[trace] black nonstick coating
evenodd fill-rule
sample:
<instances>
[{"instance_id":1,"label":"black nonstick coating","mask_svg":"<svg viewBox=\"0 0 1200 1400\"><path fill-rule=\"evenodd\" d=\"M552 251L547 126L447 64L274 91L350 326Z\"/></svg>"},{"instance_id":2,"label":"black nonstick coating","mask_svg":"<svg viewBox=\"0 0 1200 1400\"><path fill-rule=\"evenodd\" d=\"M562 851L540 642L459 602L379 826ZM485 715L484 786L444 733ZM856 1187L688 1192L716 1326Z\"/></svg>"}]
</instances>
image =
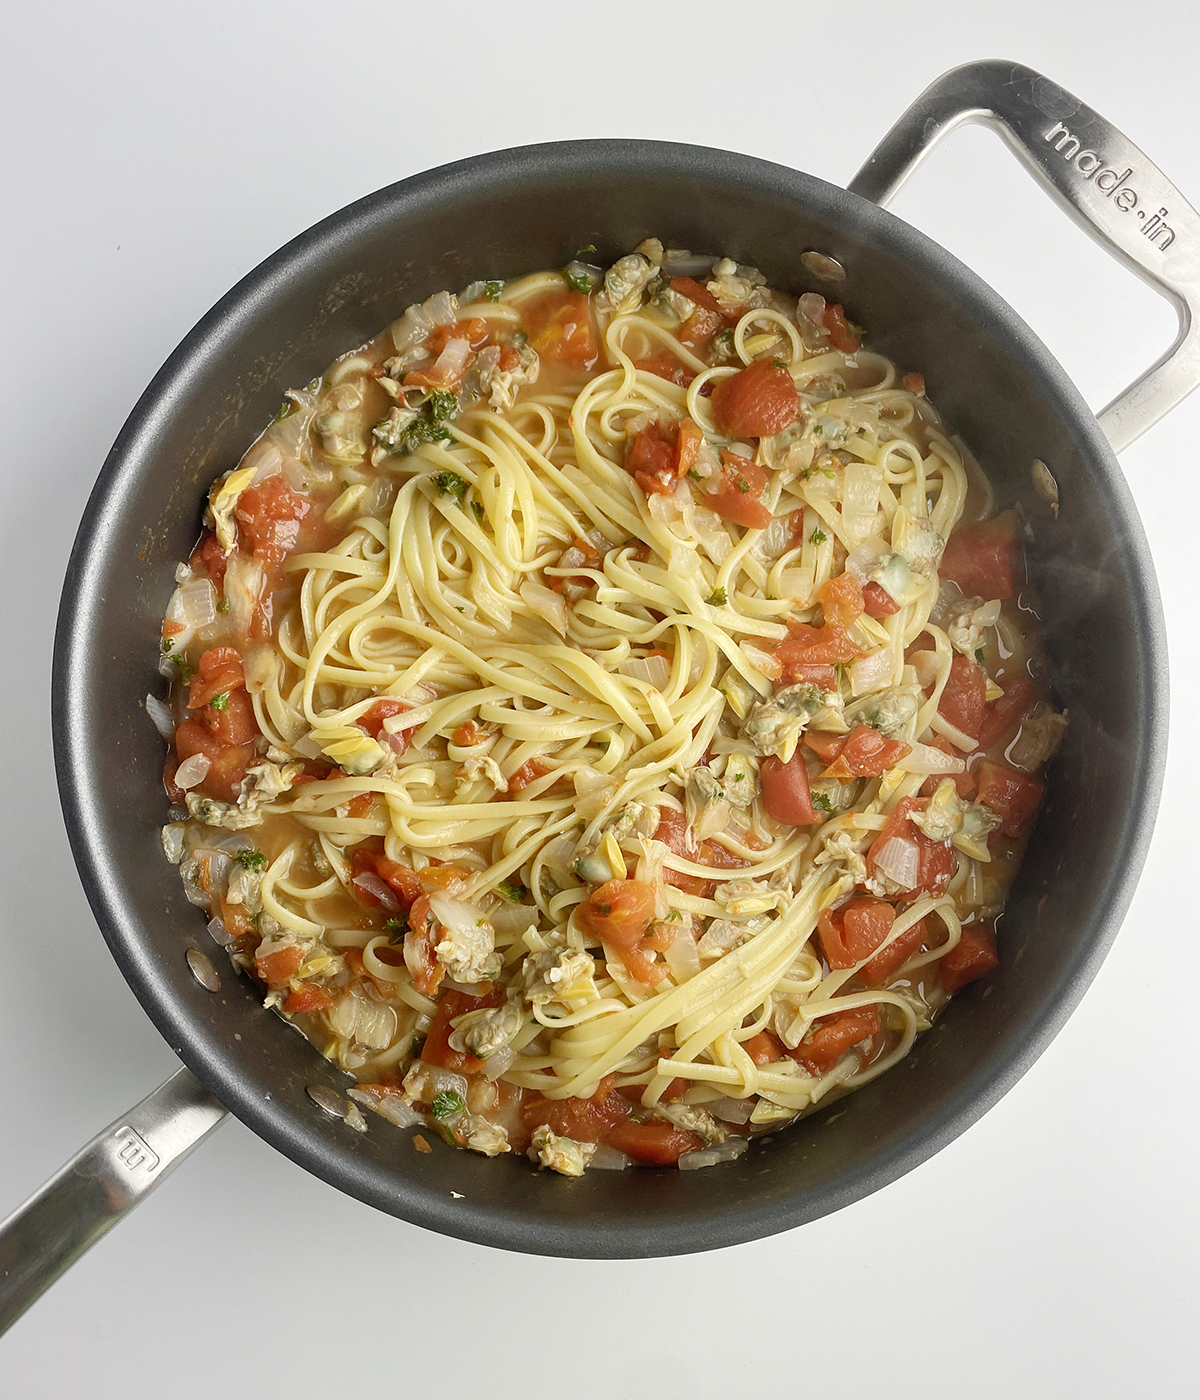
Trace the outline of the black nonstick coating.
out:
<instances>
[{"instance_id":1,"label":"black nonstick coating","mask_svg":"<svg viewBox=\"0 0 1200 1400\"><path fill-rule=\"evenodd\" d=\"M330 1183L385 1211L435 1230L495 1246L560 1256L633 1257L692 1252L745 1241L808 1222L885 1185L950 1142L1015 1083L1057 1031L1090 982L1119 926L1143 860L1161 784L1166 734L1166 652L1157 590L1144 536L1119 468L1095 420L1057 363L1010 308L943 249L871 203L802 173L728 152L651 142L600 141L517 148L445 167L375 193L304 233L241 281L184 340L137 404L105 463L83 519L66 577L55 650L54 734L61 795L73 850L93 911L127 980L169 1043L212 1092L267 1141ZM189 973L184 952L195 945L217 954L161 849L163 747L142 706L147 689L155 690L159 626L177 561L191 550L209 482L233 464L277 408L284 388L302 384L431 291L562 264L589 242L610 260L652 233L671 246L729 255L762 268L770 284L797 293L813 286L798 258L812 247L838 258L848 273L842 298L877 350L925 374L930 394L991 473L1000 504L1022 507L1057 700L1071 710L1067 742L1051 768L1047 804L1000 929L1001 969L963 992L899 1067L834 1107L754 1145L742 1161L691 1173L648 1168L562 1179L515 1157L488 1159L434 1142L429 1156L380 1119L361 1137L316 1109L304 1087L348 1082L260 1002L253 986L224 967L220 993L205 992ZM1059 482L1062 510L1057 520L1031 490L1032 459L1042 458Z\"/></svg>"}]
</instances>

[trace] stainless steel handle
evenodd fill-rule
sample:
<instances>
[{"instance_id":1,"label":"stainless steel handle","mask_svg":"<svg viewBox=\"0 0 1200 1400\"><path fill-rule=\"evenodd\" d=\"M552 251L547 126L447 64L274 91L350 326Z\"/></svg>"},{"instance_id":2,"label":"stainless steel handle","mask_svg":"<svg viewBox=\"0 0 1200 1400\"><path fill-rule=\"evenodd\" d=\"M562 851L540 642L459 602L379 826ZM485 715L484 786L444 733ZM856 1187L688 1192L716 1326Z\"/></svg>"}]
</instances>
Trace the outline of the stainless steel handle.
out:
<instances>
[{"instance_id":1,"label":"stainless steel handle","mask_svg":"<svg viewBox=\"0 0 1200 1400\"><path fill-rule=\"evenodd\" d=\"M84 1253L164 1179L226 1116L226 1110L205 1091L187 1069L180 1070L128 1113L100 1133L35 1194L0 1225L0 1333L4 1332Z\"/></svg>"},{"instance_id":2,"label":"stainless steel handle","mask_svg":"<svg viewBox=\"0 0 1200 1400\"><path fill-rule=\"evenodd\" d=\"M986 61L961 66L940 77L910 106L850 183L849 190L885 206L929 152L947 133L968 122L996 129L1030 171L1082 228L1171 302L1179 315L1178 335L1168 351L1097 416L1115 452L1123 449L1191 392L1200 381L1200 215L1145 155L1113 126L1079 100L1032 69L1008 62Z\"/></svg>"}]
</instances>

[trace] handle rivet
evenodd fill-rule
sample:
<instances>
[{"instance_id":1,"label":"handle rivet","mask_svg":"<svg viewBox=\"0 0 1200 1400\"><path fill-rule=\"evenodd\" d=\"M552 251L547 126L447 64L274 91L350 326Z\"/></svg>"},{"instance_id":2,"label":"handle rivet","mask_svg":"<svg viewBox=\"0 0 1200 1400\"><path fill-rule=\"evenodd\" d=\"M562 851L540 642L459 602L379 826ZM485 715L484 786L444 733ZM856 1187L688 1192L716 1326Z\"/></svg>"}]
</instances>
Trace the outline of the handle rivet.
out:
<instances>
[{"instance_id":1,"label":"handle rivet","mask_svg":"<svg viewBox=\"0 0 1200 1400\"><path fill-rule=\"evenodd\" d=\"M222 984L219 974L210 959L197 948L189 948L186 953L186 961L196 981L205 989L210 992L215 993L220 990Z\"/></svg>"}]
</instances>

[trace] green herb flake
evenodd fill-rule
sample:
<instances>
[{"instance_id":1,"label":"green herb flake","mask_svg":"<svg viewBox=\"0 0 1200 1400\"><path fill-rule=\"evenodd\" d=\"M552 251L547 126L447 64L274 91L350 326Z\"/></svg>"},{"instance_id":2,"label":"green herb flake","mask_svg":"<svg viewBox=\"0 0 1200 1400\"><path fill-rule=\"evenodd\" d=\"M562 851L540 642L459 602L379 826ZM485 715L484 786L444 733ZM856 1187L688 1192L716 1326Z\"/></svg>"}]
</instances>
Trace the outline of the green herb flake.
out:
<instances>
[{"instance_id":1,"label":"green herb flake","mask_svg":"<svg viewBox=\"0 0 1200 1400\"><path fill-rule=\"evenodd\" d=\"M339 492L343 492L349 489L349 483L345 479L341 479L339 483Z\"/></svg>"},{"instance_id":2,"label":"green herb flake","mask_svg":"<svg viewBox=\"0 0 1200 1400\"><path fill-rule=\"evenodd\" d=\"M847 319L846 322L847 329L852 333L861 337L866 334L866 330L865 326L856 323Z\"/></svg>"},{"instance_id":3,"label":"green herb flake","mask_svg":"<svg viewBox=\"0 0 1200 1400\"><path fill-rule=\"evenodd\" d=\"M509 880L503 880L497 887L498 892L507 900L513 903L522 903L526 897L527 891L525 887L517 881Z\"/></svg>"},{"instance_id":4,"label":"green herb flake","mask_svg":"<svg viewBox=\"0 0 1200 1400\"><path fill-rule=\"evenodd\" d=\"M594 254L598 251L594 244L589 243L576 250L575 256L577 259L587 255Z\"/></svg>"},{"instance_id":5,"label":"green herb flake","mask_svg":"<svg viewBox=\"0 0 1200 1400\"><path fill-rule=\"evenodd\" d=\"M704 601L709 605L715 607L726 607L728 604L727 591L724 586L720 586L713 591Z\"/></svg>"},{"instance_id":6,"label":"green herb flake","mask_svg":"<svg viewBox=\"0 0 1200 1400\"><path fill-rule=\"evenodd\" d=\"M592 288L591 279L584 275L572 273L569 268L564 268L563 273L564 280L574 291L585 295L589 294Z\"/></svg>"},{"instance_id":7,"label":"green herb flake","mask_svg":"<svg viewBox=\"0 0 1200 1400\"><path fill-rule=\"evenodd\" d=\"M787 362L777 357L772 359L772 367L787 370Z\"/></svg>"},{"instance_id":8,"label":"green herb flake","mask_svg":"<svg viewBox=\"0 0 1200 1400\"><path fill-rule=\"evenodd\" d=\"M243 848L237 852L236 858L240 866L247 871L258 872L265 871L267 864L267 856L262 852L249 848Z\"/></svg>"},{"instance_id":9,"label":"green herb flake","mask_svg":"<svg viewBox=\"0 0 1200 1400\"><path fill-rule=\"evenodd\" d=\"M458 1116L465 1112L466 1105L462 1096L456 1090L445 1090L438 1093L433 1100L431 1109L432 1115L439 1123Z\"/></svg>"},{"instance_id":10,"label":"green herb flake","mask_svg":"<svg viewBox=\"0 0 1200 1400\"><path fill-rule=\"evenodd\" d=\"M428 403L428 407L434 421L439 423L456 415L459 406L457 396L449 390L436 389L431 393Z\"/></svg>"},{"instance_id":11,"label":"green herb flake","mask_svg":"<svg viewBox=\"0 0 1200 1400\"><path fill-rule=\"evenodd\" d=\"M813 791L811 794L811 804L814 809L830 815L833 811L833 805L828 795L819 791Z\"/></svg>"},{"instance_id":12,"label":"green herb flake","mask_svg":"<svg viewBox=\"0 0 1200 1400\"><path fill-rule=\"evenodd\" d=\"M818 526L811 534L808 541L813 545L818 546L826 542L827 536Z\"/></svg>"},{"instance_id":13,"label":"green herb flake","mask_svg":"<svg viewBox=\"0 0 1200 1400\"><path fill-rule=\"evenodd\" d=\"M402 940L409 929L409 916L407 912L403 912L388 919L384 925L384 931L389 934L389 941L394 943Z\"/></svg>"},{"instance_id":14,"label":"green herb flake","mask_svg":"<svg viewBox=\"0 0 1200 1400\"><path fill-rule=\"evenodd\" d=\"M689 479L699 484L702 484L703 479L698 471L694 469L690 469L688 472Z\"/></svg>"},{"instance_id":15,"label":"green herb flake","mask_svg":"<svg viewBox=\"0 0 1200 1400\"><path fill-rule=\"evenodd\" d=\"M467 492L469 483L455 472L451 471L444 471L436 474L433 478L440 494L450 495L461 504Z\"/></svg>"},{"instance_id":16,"label":"green herb flake","mask_svg":"<svg viewBox=\"0 0 1200 1400\"><path fill-rule=\"evenodd\" d=\"M498 280L491 280L484 283L484 293L487 300L493 302L499 301L502 292L503 282Z\"/></svg>"},{"instance_id":17,"label":"green herb flake","mask_svg":"<svg viewBox=\"0 0 1200 1400\"><path fill-rule=\"evenodd\" d=\"M174 638L167 637L162 639L161 646L161 652L163 656L169 656L174 647Z\"/></svg>"},{"instance_id":18,"label":"green herb flake","mask_svg":"<svg viewBox=\"0 0 1200 1400\"><path fill-rule=\"evenodd\" d=\"M480 502L471 502L471 509L477 521L482 524L485 517L484 508Z\"/></svg>"},{"instance_id":19,"label":"green herb flake","mask_svg":"<svg viewBox=\"0 0 1200 1400\"><path fill-rule=\"evenodd\" d=\"M184 684L188 683L196 673L196 668L190 663L182 658L175 658L176 674L179 681Z\"/></svg>"},{"instance_id":20,"label":"green herb flake","mask_svg":"<svg viewBox=\"0 0 1200 1400\"><path fill-rule=\"evenodd\" d=\"M981 667L985 667L985 656L984 649L981 647L976 649L974 654L977 662Z\"/></svg>"},{"instance_id":21,"label":"green herb flake","mask_svg":"<svg viewBox=\"0 0 1200 1400\"><path fill-rule=\"evenodd\" d=\"M216 612L227 615L230 609L230 604L228 598L221 598L216 605Z\"/></svg>"},{"instance_id":22,"label":"green herb flake","mask_svg":"<svg viewBox=\"0 0 1200 1400\"><path fill-rule=\"evenodd\" d=\"M228 708L230 696L230 692L226 691L215 696L208 702L211 708L217 711L224 711Z\"/></svg>"},{"instance_id":23,"label":"green herb flake","mask_svg":"<svg viewBox=\"0 0 1200 1400\"><path fill-rule=\"evenodd\" d=\"M290 399L285 398L282 402L276 416L277 421L281 421L290 414L294 406Z\"/></svg>"},{"instance_id":24,"label":"green herb flake","mask_svg":"<svg viewBox=\"0 0 1200 1400\"><path fill-rule=\"evenodd\" d=\"M750 491L750 485L739 475L736 479L737 485L740 492L748 494Z\"/></svg>"}]
</instances>

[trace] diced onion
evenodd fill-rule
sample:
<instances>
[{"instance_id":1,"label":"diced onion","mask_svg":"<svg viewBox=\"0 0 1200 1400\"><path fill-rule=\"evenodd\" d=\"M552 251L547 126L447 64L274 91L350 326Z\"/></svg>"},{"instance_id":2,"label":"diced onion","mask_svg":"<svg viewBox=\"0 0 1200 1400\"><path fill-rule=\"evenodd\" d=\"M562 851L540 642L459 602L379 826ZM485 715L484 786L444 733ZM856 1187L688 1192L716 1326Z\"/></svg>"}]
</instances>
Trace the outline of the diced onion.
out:
<instances>
[{"instance_id":1,"label":"diced onion","mask_svg":"<svg viewBox=\"0 0 1200 1400\"><path fill-rule=\"evenodd\" d=\"M566 604L562 597L551 589L527 579L520 585L519 594L531 610L546 621L559 634L565 636L568 628L568 614Z\"/></svg>"},{"instance_id":2,"label":"diced onion","mask_svg":"<svg viewBox=\"0 0 1200 1400\"><path fill-rule=\"evenodd\" d=\"M443 1067L429 1065L422 1061L421 1066L424 1077L433 1097L441 1093L455 1092L465 1101L467 1100L469 1087L466 1079L461 1075Z\"/></svg>"},{"instance_id":3,"label":"diced onion","mask_svg":"<svg viewBox=\"0 0 1200 1400\"><path fill-rule=\"evenodd\" d=\"M173 865L180 864L184 851L185 828L180 824L171 824L162 826L161 837L164 853L168 861Z\"/></svg>"},{"instance_id":4,"label":"diced onion","mask_svg":"<svg viewBox=\"0 0 1200 1400\"><path fill-rule=\"evenodd\" d=\"M777 558L795 546L795 534L790 514L773 517L771 523L755 542L754 548L767 558Z\"/></svg>"},{"instance_id":5,"label":"diced onion","mask_svg":"<svg viewBox=\"0 0 1200 1400\"><path fill-rule=\"evenodd\" d=\"M778 680L782 674L782 664L775 655L750 642L744 641L739 644L742 652L752 667L762 675L771 680Z\"/></svg>"},{"instance_id":6,"label":"diced onion","mask_svg":"<svg viewBox=\"0 0 1200 1400\"><path fill-rule=\"evenodd\" d=\"M167 705L160 699L152 694L147 694L145 703L148 714L162 738L169 744L174 741L175 727L172 714Z\"/></svg>"},{"instance_id":7,"label":"diced onion","mask_svg":"<svg viewBox=\"0 0 1200 1400\"><path fill-rule=\"evenodd\" d=\"M421 1115L398 1094L377 1095L362 1089L352 1088L347 1091L348 1096L357 1103L367 1107L398 1127L409 1127L423 1121Z\"/></svg>"},{"instance_id":8,"label":"diced onion","mask_svg":"<svg viewBox=\"0 0 1200 1400\"><path fill-rule=\"evenodd\" d=\"M845 571L851 574L861 586L865 584L884 558L890 553L890 548L879 536L873 536L859 544L848 554L845 565Z\"/></svg>"},{"instance_id":9,"label":"diced onion","mask_svg":"<svg viewBox=\"0 0 1200 1400\"><path fill-rule=\"evenodd\" d=\"M676 983L680 984L698 974L702 970L696 940L689 931L681 931L663 953L663 957Z\"/></svg>"},{"instance_id":10,"label":"diced onion","mask_svg":"<svg viewBox=\"0 0 1200 1400\"><path fill-rule=\"evenodd\" d=\"M916 842L910 838L893 836L885 842L873 859L875 866L902 889L906 890L914 888L919 878L920 852Z\"/></svg>"},{"instance_id":11,"label":"diced onion","mask_svg":"<svg viewBox=\"0 0 1200 1400\"><path fill-rule=\"evenodd\" d=\"M937 748L924 744L913 742L911 746L911 753L899 760L896 766L908 772L926 774L955 774L965 771L965 761L957 756L948 754Z\"/></svg>"},{"instance_id":12,"label":"diced onion","mask_svg":"<svg viewBox=\"0 0 1200 1400\"><path fill-rule=\"evenodd\" d=\"M490 921L498 934L519 934L537 926L539 919L539 912L536 906L506 904L494 910L490 916Z\"/></svg>"},{"instance_id":13,"label":"diced onion","mask_svg":"<svg viewBox=\"0 0 1200 1400\"><path fill-rule=\"evenodd\" d=\"M623 1170L631 1165L632 1159L616 1150L603 1144L598 1144L587 1164L588 1170Z\"/></svg>"},{"instance_id":14,"label":"diced onion","mask_svg":"<svg viewBox=\"0 0 1200 1400\"><path fill-rule=\"evenodd\" d=\"M391 886L375 873L369 871L365 871L353 877L352 883L355 887L378 900L386 912L393 914L400 912L402 906Z\"/></svg>"},{"instance_id":15,"label":"diced onion","mask_svg":"<svg viewBox=\"0 0 1200 1400\"><path fill-rule=\"evenodd\" d=\"M693 1170L737 1159L748 1149L748 1140L744 1138L732 1137L720 1144L715 1144L695 1152L683 1154L679 1159L677 1164L680 1170Z\"/></svg>"},{"instance_id":16,"label":"diced onion","mask_svg":"<svg viewBox=\"0 0 1200 1400\"><path fill-rule=\"evenodd\" d=\"M239 468L253 467L255 473L251 484L256 485L276 475L281 471L283 463L283 455L277 442L265 437L252 446L245 454L239 464Z\"/></svg>"},{"instance_id":17,"label":"diced onion","mask_svg":"<svg viewBox=\"0 0 1200 1400\"><path fill-rule=\"evenodd\" d=\"M214 587L208 578L197 578L180 585L176 592L182 616L178 619L184 622L186 626L200 628L208 625L216 619L216 603Z\"/></svg>"},{"instance_id":18,"label":"diced onion","mask_svg":"<svg viewBox=\"0 0 1200 1400\"><path fill-rule=\"evenodd\" d=\"M739 1099L723 1096L717 1099L706 1102L703 1107L714 1117L726 1122L737 1124L743 1124L749 1121L754 1106L750 1099Z\"/></svg>"},{"instance_id":19,"label":"diced onion","mask_svg":"<svg viewBox=\"0 0 1200 1400\"><path fill-rule=\"evenodd\" d=\"M215 942L222 947L226 947L235 941L233 936L219 918L215 917L208 922L208 932Z\"/></svg>"},{"instance_id":20,"label":"diced onion","mask_svg":"<svg viewBox=\"0 0 1200 1400\"><path fill-rule=\"evenodd\" d=\"M656 655L643 658L631 658L621 663L617 668L620 673L632 679L644 681L660 691L664 689L669 682L671 671L671 664L666 657Z\"/></svg>"},{"instance_id":21,"label":"diced onion","mask_svg":"<svg viewBox=\"0 0 1200 1400\"><path fill-rule=\"evenodd\" d=\"M175 785L186 791L199 785L206 778L210 765L210 759L205 754L196 754L184 760L178 767L174 777Z\"/></svg>"},{"instance_id":22,"label":"diced onion","mask_svg":"<svg viewBox=\"0 0 1200 1400\"><path fill-rule=\"evenodd\" d=\"M890 648L879 648L850 663L849 676L853 695L859 696L884 684L891 676L894 665L894 654Z\"/></svg>"},{"instance_id":23,"label":"diced onion","mask_svg":"<svg viewBox=\"0 0 1200 1400\"><path fill-rule=\"evenodd\" d=\"M486 1079L493 1082L501 1077L509 1068L516 1057L516 1053L511 1045L506 1045L499 1048L486 1058L483 1072Z\"/></svg>"},{"instance_id":24,"label":"diced onion","mask_svg":"<svg viewBox=\"0 0 1200 1400\"><path fill-rule=\"evenodd\" d=\"M844 537L852 547L862 543L871 533L876 520L882 476L881 469L869 463L850 463L844 470L842 494L842 516Z\"/></svg>"},{"instance_id":25,"label":"diced onion","mask_svg":"<svg viewBox=\"0 0 1200 1400\"><path fill-rule=\"evenodd\" d=\"M336 1035L371 1049L385 1049L391 1042L397 1030L396 1011L390 1006L369 1000L355 991L350 991L341 996L327 1012L327 1021L331 1031Z\"/></svg>"}]
</instances>

